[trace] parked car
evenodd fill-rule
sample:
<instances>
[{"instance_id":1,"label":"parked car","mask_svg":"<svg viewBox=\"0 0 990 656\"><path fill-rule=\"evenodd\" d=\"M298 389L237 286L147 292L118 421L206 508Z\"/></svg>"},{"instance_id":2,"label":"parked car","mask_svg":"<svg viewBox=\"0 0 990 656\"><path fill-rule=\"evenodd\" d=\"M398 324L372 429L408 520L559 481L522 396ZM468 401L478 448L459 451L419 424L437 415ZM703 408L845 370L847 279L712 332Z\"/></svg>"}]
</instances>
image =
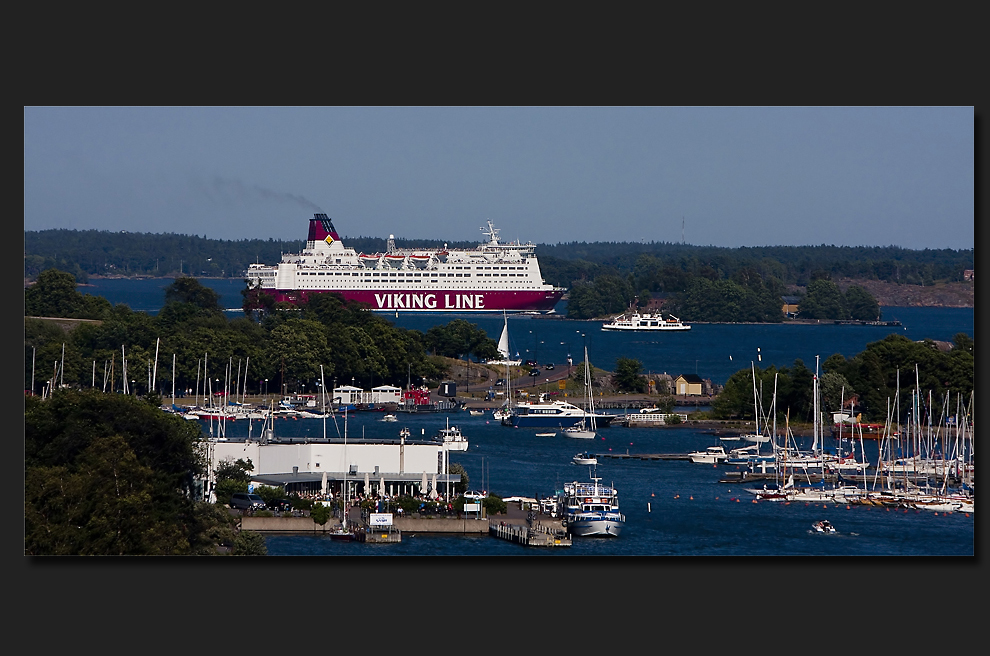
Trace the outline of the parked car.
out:
<instances>
[{"instance_id":1,"label":"parked car","mask_svg":"<svg viewBox=\"0 0 990 656\"><path fill-rule=\"evenodd\" d=\"M234 493L229 504L231 508L246 510L261 510L266 508L266 504L259 495L247 493Z\"/></svg>"},{"instance_id":2,"label":"parked car","mask_svg":"<svg viewBox=\"0 0 990 656\"><path fill-rule=\"evenodd\" d=\"M534 369L529 370L529 375L535 377L535 376L539 376L541 373L539 369Z\"/></svg>"},{"instance_id":3,"label":"parked car","mask_svg":"<svg viewBox=\"0 0 990 656\"><path fill-rule=\"evenodd\" d=\"M465 499L469 499L480 500L484 498L484 496L481 492L477 491L468 491L463 494Z\"/></svg>"},{"instance_id":4,"label":"parked car","mask_svg":"<svg viewBox=\"0 0 990 656\"><path fill-rule=\"evenodd\" d=\"M554 369L554 363L547 363L544 365L544 369L549 371Z\"/></svg>"},{"instance_id":5,"label":"parked car","mask_svg":"<svg viewBox=\"0 0 990 656\"><path fill-rule=\"evenodd\" d=\"M292 511L292 504L290 500L286 499L276 499L266 503L267 508L272 510L276 510L281 512Z\"/></svg>"}]
</instances>

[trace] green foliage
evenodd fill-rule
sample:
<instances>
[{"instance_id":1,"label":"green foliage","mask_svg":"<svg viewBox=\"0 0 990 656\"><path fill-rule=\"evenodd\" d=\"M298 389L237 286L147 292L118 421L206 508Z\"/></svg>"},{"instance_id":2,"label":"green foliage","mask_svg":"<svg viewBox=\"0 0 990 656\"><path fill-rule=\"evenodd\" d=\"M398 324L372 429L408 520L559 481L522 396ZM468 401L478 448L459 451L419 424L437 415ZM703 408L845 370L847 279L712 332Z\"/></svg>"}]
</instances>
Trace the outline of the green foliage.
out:
<instances>
[{"instance_id":1,"label":"green foliage","mask_svg":"<svg viewBox=\"0 0 990 656\"><path fill-rule=\"evenodd\" d=\"M267 555L267 548L265 542L264 537L258 533L251 531L241 530L236 535L230 555Z\"/></svg>"},{"instance_id":2,"label":"green foliage","mask_svg":"<svg viewBox=\"0 0 990 656\"><path fill-rule=\"evenodd\" d=\"M227 480L218 481L214 489L214 493L218 504L227 505L230 503L232 495L239 492L244 493L248 493L249 483L236 480L227 479Z\"/></svg>"},{"instance_id":3,"label":"green foliage","mask_svg":"<svg viewBox=\"0 0 990 656\"><path fill-rule=\"evenodd\" d=\"M222 312L223 308L220 303L220 295L213 290L202 285L196 278L188 277L175 278L173 283L165 288L165 305L176 304L188 304L202 310L210 312Z\"/></svg>"},{"instance_id":4,"label":"green foliage","mask_svg":"<svg viewBox=\"0 0 990 656\"><path fill-rule=\"evenodd\" d=\"M76 278L71 274L55 269L48 269L40 274L35 284L25 289L25 316L54 317L90 319L101 319L113 306L103 297L82 294L76 290Z\"/></svg>"},{"instance_id":5,"label":"green foliage","mask_svg":"<svg viewBox=\"0 0 990 656\"><path fill-rule=\"evenodd\" d=\"M192 501L193 477L203 473L203 462L196 446L200 438L199 428L180 418L166 414L133 397L62 389L43 402L37 397L25 397L25 554L182 554L210 552L205 542L212 535L222 533L224 526L214 526L215 517Z\"/></svg>"},{"instance_id":6,"label":"green foliage","mask_svg":"<svg viewBox=\"0 0 990 656\"><path fill-rule=\"evenodd\" d=\"M703 277L696 277L690 283L687 290L677 295L671 304L670 311L682 319L690 321L734 322L782 322L782 303L775 286L764 286L760 280L747 280L750 284L746 286L732 280L713 280Z\"/></svg>"},{"instance_id":7,"label":"green foliage","mask_svg":"<svg viewBox=\"0 0 990 656\"><path fill-rule=\"evenodd\" d=\"M257 485L254 490L254 493L261 497L264 502L268 505L273 501L285 498L285 491L283 487L277 486Z\"/></svg>"},{"instance_id":8,"label":"green foliage","mask_svg":"<svg viewBox=\"0 0 990 656\"><path fill-rule=\"evenodd\" d=\"M798 311L798 316L803 319L848 319L848 313L843 303L843 296L837 285L830 280L819 278L808 285L806 294L799 304Z\"/></svg>"},{"instance_id":9,"label":"green foliage","mask_svg":"<svg viewBox=\"0 0 990 656\"><path fill-rule=\"evenodd\" d=\"M301 497L297 494L293 494L289 499L294 510L311 510L314 504L313 500Z\"/></svg>"},{"instance_id":10,"label":"green foliage","mask_svg":"<svg viewBox=\"0 0 990 656\"><path fill-rule=\"evenodd\" d=\"M214 473L218 483L226 481L233 481L242 483L246 486L250 480L250 473L254 468L250 458L246 460L239 458L235 461L228 457L218 463L217 467Z\"/></svg>"},{"instance_id":11,"label":"green foliage","mask_svg":"<svg viewBox=\"0 0 990 656\"><path fill-rule=\"evenodd\" d=\"M437 355L453 358L459 358L472 355L479 360L498 359L499 355L496 341L487 336L485 331L474 324L462 319L455 319L444 325L431 327L427 332L424 339L424 345L427 350Z\"/></svg>"},{"instance_id":12,"label":"green foliage","mask_svg":"<svg viewBox=\"0 0 990 656\"><path fill-rule=\"evenodd\" d=\"M329 521L331 514L331 510L330 506L322 504L313 504L310 510L310 516L317 525L324 526Z\"/></svg>"},{"instance_id":13,"label":"green foliage","mask_svg":"<svg viewBox=\"0 0 990 656\"><path fill-rule=\"evenodd\" d=\"M454 462L449 463L449 473L460 475L460 481L454 484L453 488L456 493L463 494L468 488L470 479L464 467L460 463Z\"/></svg>"},{"instance_id":14,"label":"green foliage","mask_svg":"<svg viewBox=\"0 0 990 656\"><path fill-rule=\"evenodd\" d=\"M866 289L858 285L853 285L848 288L843 296L843 303L851 319L863 321L877 321L881 319L882 315L878 301Z\"/></svg>"},{"instance_id":15,"label":"green foliage","mask_svg":"<svg viewBox=\"0 0 990 656\"><path fill-rule=\"evenodd\" d=\"M619 390L643 393L646 389L646 379L639 375L642 369L642 363L638 360L628 358L620 357L617 361L613 380Z\"/></svg>"},{"instance_id":16,"label":"green foliage","mask_svg":"<svg viewBox=\"0 0 990 656\"><path fill-rule=\"evenodd\" d=\"M957 400L961 397L965 402L974 390L975 364L972 351L957 347L943 353L931 339L916 343L900 334L892 334L879 341L868 344L865 350L849 360L833 356L826 360L827 369L843 375L860 396L857 408L869 421L886 421L888 402L892 410L900 409L900 422L906 422L910 408L911 389L920 388L927 398L927 390L932 392L932 407L926 411L937 419L941 414L943 405L948 405L950 414L954 413ZM965 335L959 342L966 344L971 340Z\"/></svg>"},{"instance_id":17,"label":"green foliage","mask_svg":"<svg viewBox=\"0 0 990 656\"><path fill-rule=\"evenodd\" d=\"M507 510L507 504L498 496L490 493L489 495L482 500L482 504L487 514L491 515L498 514L504 514Z\"/></svg>"},{"instance_id":18,"label":"green foliage","mask_svg":"<svg viewBox=\"0 0 990 656\"><path fill-rule=\"evenodd\" d=\"M847 403L855 392L852 386L846 378L841 374L834 371L830 371L822 375L820 384L821 396L823 404L823 412L829 414L840 411L842 403Z\"/></svg>"}]
</instances>

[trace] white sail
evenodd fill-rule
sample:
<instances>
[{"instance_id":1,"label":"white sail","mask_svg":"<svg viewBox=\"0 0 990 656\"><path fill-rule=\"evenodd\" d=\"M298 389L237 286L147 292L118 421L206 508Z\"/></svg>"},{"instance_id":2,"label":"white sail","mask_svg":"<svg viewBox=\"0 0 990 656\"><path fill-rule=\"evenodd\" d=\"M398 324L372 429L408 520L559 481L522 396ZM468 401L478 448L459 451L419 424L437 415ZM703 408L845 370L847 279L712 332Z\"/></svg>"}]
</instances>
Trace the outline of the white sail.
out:
<instances>
[{"instance_id":1,"label":"white sail","mask_svg":"<svg viewBox=\"0 0 990 656\"><path fill-rule=\"evenodd\" d=\"M504 360L509 360L509 344L507 322L506 318L497 347L503 361Z\"/></svg>"}]
</instances>

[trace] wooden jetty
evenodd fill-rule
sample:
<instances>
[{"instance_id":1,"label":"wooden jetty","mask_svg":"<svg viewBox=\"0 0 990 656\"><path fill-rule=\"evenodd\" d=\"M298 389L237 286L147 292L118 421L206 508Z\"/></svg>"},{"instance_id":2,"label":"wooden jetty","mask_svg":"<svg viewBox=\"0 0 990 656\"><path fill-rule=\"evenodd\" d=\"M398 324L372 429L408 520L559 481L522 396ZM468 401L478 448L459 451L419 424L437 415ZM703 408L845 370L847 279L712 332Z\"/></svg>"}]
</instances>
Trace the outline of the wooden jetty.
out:
<instances>
[{"instance_id":1,"label":"wooden jetty","mask_svg":"<svg viewBox=\"0 0 990 656\"><path fill-rule=\"evenodd\" d=\"M569 547L573 544L566 532L555 528L545 526L539 522L526 524L509 523L493 518L489 518L489 535L527 546L546 547Z\"/></svg>"}]
</instances>

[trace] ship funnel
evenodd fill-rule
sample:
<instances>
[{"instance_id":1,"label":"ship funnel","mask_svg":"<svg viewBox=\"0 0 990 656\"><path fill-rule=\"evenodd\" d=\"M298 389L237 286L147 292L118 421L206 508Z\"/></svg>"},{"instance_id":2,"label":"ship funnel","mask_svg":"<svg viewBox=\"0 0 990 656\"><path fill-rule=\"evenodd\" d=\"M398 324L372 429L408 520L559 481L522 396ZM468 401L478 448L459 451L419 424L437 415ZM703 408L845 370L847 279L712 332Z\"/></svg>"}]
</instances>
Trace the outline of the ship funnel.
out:
<instances>
[{"instance_id":1,"label":"ship funnel","mask_svg":"<svg viewBox=\"0 0 990 656\"><path fill-rule=\"evenodd\" d=\"M340 239L334 226L331 219L324 213L316 213L310 221L308 240L310 242L324 241L329 244Z\"/></svg>"}]
</instances>

